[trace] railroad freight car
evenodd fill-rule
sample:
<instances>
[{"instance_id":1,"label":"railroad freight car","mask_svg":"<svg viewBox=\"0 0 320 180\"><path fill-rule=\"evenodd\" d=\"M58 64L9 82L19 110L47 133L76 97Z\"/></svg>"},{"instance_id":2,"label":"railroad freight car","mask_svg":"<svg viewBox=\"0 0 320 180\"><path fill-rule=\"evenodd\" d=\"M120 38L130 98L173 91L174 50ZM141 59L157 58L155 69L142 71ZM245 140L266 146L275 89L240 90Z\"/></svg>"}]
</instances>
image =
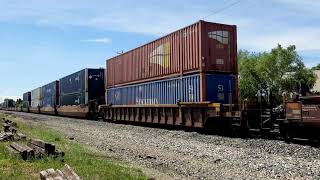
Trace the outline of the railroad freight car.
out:
<instances>
[{"instance_id":1,"label":"railroad freight car","mask_svg":"<svg viewBox=\"0 0 320 180\"><path fill-rule=\"evenodd\" d=\"M208 124L212 122L218 122L230 127L234 125L240 126L240 113L237 106L238 101L237 64L237 47L236 26L200 21L196 23L165 36L152 42L107 60L106 97L107 105L100 107L100 112L105 119L119 121L134 121L147 123L197 127L203 128Z\"/></svg>"},{"instance_id":2,"label":"railroad freight car","mask_svg":"<svg viewBox=\"0 0 320 180\"><path fill-rule=\"evenodd\" d=\"M200 102L201 93L205 93L205 101L226 104L232 104L237 102L236 79L238 78L234 75L224 74L209 74L205 75L205 83L201 84L200 81L200 74L184 76L183 77L154 81L146 83L137 84L107 89L106 100L107 104L118 105L129 105L160 104L176 104L180 102L196 102L194 103ZM206 85L205 87L201 87L201 85Z\"/></svg>"},{"instance_id":3,"label":"railroad freight car","mask_svg":"<svg viewBox=\"0 0 320 180\"><path fill-rule=\"evenodd\" d=\"M25 112L29 112L29 108L31 105L31 92L27 92L23 94L22 111Z\"/></svg>"},{"instance_id":4,"label":"railroad freight car","mask_svg":"<svg viewBox=\"0 0 320 180\"><path fill-rule=\"evenodd\" d=\"M44 114L52 114L52 115L56 114L56 109L59 104L59 81L55 81L46 85L41 87L42 95L40 112Z\"/></svg>"},{"instance_id":5,"label":"railroad freight car","mask_svg":"<svg viewBox=\"0 0 320 180\"><path fill-rule=\"evenodd\" d=\"M280 125L280 131L282 135L285 139L289 140L296 137L303 138L314 138L320 141L320 132L319 134L320 128L320 96L310 96L308 97L301 97L294 101L290 101L285 104L286 111L285 114L285 119Z\"/></svg>"},{"instance_id":6,"label":"railroad freight car","mask_svg":"<svg viewBox=\"0 0 320 180\"><path fill-rule=\"evenodd\" d=\"M42 98L41 93L42 95L41 87L37 88L31 91L31 105L29 109L30 112L35 113L40 113L41 101L41 96Z\"/></svg>"},{"instance_id":7,"label":"railroad freight car","mask_svg":"<svg viewBox=\"0 0 320 180\"><path fill-rule=\"evenodd\" d=\"M200 73L200 82L203 83L205 78L205 73L218 73L237 74L237 47L236 26L213 23L202 21L179 30L154 41L110 59L106 61L107 67L107 79L106 86L109 88L133 84L162 79L187 75L189 74ZM203 95L202 100L203 102L205 98Z\"/></svg>"},{"instance_id":8,"label":"railroad freight car","mask_svg":"<svg viewBox=\"0 0 320 180\"><path fill-rule=\"evenodd\" d=\"M58 115L88 118L91 118L97 114L96 112L99 104L105 104L105 91L104 86L105 69L84 69L77 72L60 79L59 91L60 95L60 105L57 109Z\"/></svg>"}]
</instances>

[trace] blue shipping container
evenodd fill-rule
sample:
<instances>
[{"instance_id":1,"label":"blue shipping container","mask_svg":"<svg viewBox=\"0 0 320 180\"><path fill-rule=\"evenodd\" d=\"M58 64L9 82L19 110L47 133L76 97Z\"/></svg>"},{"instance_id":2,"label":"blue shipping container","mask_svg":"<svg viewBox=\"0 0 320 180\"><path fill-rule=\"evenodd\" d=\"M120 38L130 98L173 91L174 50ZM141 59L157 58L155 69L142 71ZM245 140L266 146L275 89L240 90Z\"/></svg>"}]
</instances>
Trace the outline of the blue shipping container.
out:
<instances>
[{"instance_id":1,"label":"blue shipping container","mask_svg":"<svg viewBox=\"0 0 320 180\"><path fill-rule=\"evenodd\" d=\"M31 92L27 92L23 94L23 108L26 108L30 107L31 103Z\"/></svg>"},{"instance_id":2,"label":"blue shipping container","mask_svg":"<svg viewBox=\"0 0 320 180\"><path fill-rule=\"evenodd\" d=\"M198 73L197 75L185 76L180 78L176 78L145 83L121 87L107 89L106 96L106 100L107 104L120 105L148 104L175 104L180 101L181 102L200 102L200 76ZM216 74L206 74L205 77L205 83L206 101L225 104L236 101L236 78L234 75ZM229 99L230 93L232 99Z\"/></svg>"},{"instance_id":3,"label":"blue shipping container","mask_svg":"<svg viewBox=\"0 0 320 180\"><path fill-rule=\"evenodd\" d=\"M55 81L46 85L41 88L42 93L42 107L53 107L59 105L59 81Z\"/></svg>"},{"instance_id":4,"label":"blue shipping container","mask_svg":"<svg viewBox=\"0 0 320 180\"><path fill-rule=\"evenodd\" d=\"M60 79L60 106L67 105L74 105L87 104L91 100L99 100L104 102L105 89L104 88L104 69L84 69L82 70Z\"/></svg>"}]
</instances>

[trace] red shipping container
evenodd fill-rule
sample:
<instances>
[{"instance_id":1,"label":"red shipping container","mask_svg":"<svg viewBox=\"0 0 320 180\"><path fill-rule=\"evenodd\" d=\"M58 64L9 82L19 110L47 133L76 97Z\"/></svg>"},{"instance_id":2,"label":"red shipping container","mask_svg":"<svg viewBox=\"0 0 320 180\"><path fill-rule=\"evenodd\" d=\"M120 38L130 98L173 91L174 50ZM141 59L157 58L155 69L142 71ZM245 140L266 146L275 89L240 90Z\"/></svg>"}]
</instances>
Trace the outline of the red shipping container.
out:
<instances>
[{"instance_id":1,"label":"red shipping container","mask_svg":"<svg viewBox=\"0 0 320 180\"><path fill-rule=\"evenodd\" d=\"M139 83L177 76L181 76L194 73L222 73L237 74L237 39L236 26L220 24L202 21L196 23L165 36L142 46L107 60L107 80L106 84L107 88L120 86Z\"/></svg>"}]
</instances>

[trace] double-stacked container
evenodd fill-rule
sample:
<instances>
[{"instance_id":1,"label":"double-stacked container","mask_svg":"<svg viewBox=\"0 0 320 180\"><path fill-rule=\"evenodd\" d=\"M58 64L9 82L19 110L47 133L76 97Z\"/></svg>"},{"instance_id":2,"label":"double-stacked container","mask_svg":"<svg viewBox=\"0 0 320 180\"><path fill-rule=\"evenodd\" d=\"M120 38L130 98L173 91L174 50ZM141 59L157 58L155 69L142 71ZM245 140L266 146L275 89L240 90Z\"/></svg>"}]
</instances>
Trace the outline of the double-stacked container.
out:
<instances>
[{"instance_id":1,"label":"double-stacked container","mask_svg":"<svg viewBox=\"0 0 320 180\"><path fill-rule=\"evenodd\" d=\"M55 114L56 112L56 108L59 104L59 81L55 81L43 86L42 86L41 90L42 92L41 107L40 109L41 113L50 114Z\"/></svg>"},{"instance_id":2,"label":"double-stacked container","mask_svg":"<svg viewBox=\"0 0 320 180\"><path fill-rule=\"evenodd\" d=\"M29 108L31 105L31 92L27 92L23 94L23 100L22 111L27 112L29 112Z\"/></svg>"},{"instance_id":3,"label":"double-stacked container","mask_svg":"<svg viewBox=\"0 0 320 180\"><path fill-rule=\"evenodd\" d=\"M83 117L87 117L89 112L91 109L91 104L103 104L105 99L104 98L105 93L104 90L105 85L104 84L105 69L84 69L60 79L60 86L59 90L60 96L60 106L58 109L58 114L62 115L71 116Z\"/></svg>"},{"instance_id":4,"label":"double-stacked container","mask_svg":"<svg viewBox=\"0 0 320 180\"><path fill-rule=\"evenodd\" d=\"M30 112L35 113L40 113L40 108L42 103L41 102L42 94L41 87L37 88L31 91L31 104L30 109L29 107Z\"/></svg>"},{"instance_id":5,"label":"double-stacked container","mask_svg":"<svg viewBox=\"0 0 320 180\"><path fill-rule=\"evenodd\" d=\"M229 104L237 103L238 96L237 73L237 45L236 26L200 21L142 46L115 57L107 60L106 97L107 104L122 105L149 104L175 104L178 102L207 102Z\"/></svg>"}]
</instances>

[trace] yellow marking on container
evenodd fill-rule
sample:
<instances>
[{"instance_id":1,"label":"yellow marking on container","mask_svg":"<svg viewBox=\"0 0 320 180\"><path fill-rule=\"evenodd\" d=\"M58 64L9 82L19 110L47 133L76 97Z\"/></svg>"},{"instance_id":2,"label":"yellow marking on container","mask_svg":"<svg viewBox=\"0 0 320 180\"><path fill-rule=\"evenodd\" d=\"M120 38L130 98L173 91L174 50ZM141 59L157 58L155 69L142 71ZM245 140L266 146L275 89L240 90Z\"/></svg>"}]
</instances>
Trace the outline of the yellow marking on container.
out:
<instances>
[{"instance_id":1,"label":"yellow marking on container","mask_svg":"<svg viewBox=\"0 0 320 180\"><path fill-rule=\"evenodd\" d=\"M170 67L170 43L168 42L159 46L151 53L150 58L150 62L154 64L157 64L165 68L166 68Z\"/></svg>"}]
</instances>

